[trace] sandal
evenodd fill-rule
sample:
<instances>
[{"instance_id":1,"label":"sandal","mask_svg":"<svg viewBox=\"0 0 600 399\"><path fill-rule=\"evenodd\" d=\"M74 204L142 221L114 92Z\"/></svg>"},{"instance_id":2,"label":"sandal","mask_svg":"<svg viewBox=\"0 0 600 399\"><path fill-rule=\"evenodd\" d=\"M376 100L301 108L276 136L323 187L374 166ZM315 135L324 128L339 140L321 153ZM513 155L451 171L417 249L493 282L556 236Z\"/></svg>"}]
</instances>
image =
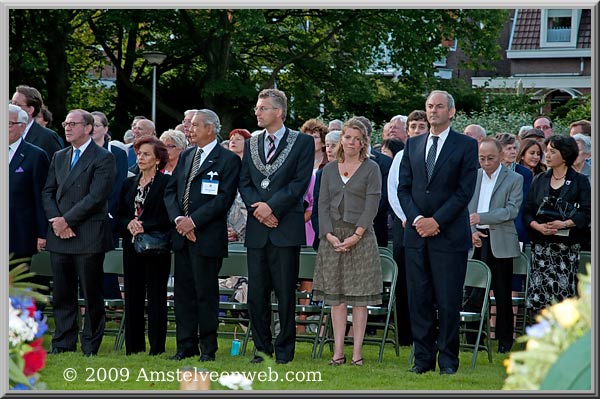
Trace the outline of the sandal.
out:
<instances>
[{"instance_id":1,"label":"sandal","mask_svg":"<svg viewBox=\"0 0 600 399\"><path fill-rule=\"evenodd\" d=\"M363 366L363 358L359 358L361 359L353 360L351 361L351 365L354 366Z\"/></svg>"},{"instance_id":2,"label":"sandal","mask_svg":"<svg viewBox=\"0 0 600 399\"><path fill-rule=\"evenodd\" d=\"M334 366L338 366L346 363L347 360L345 354L343 357L336 359L332 358L329 363L329 365Z\"/></svg>"}]
</instances>

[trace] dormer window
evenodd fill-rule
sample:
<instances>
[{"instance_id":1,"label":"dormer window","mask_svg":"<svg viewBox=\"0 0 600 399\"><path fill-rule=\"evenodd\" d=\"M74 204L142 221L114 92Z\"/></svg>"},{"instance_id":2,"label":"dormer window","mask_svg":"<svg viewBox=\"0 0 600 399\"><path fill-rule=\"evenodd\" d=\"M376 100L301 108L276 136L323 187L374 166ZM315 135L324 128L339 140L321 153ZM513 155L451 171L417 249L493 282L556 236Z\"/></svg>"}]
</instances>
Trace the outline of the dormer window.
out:
<instances>
[{"instance_id":1,"label":"dormer window","mask_svg":"<svg viewBox=\"0 0 600 399\"><path fill-rule=\"evenodd\" d=\"M543 9L541 13L541 24L540 47L576 47L577 35L581 13L581 10L569 9Z\"/></svg>"}]
</instances>

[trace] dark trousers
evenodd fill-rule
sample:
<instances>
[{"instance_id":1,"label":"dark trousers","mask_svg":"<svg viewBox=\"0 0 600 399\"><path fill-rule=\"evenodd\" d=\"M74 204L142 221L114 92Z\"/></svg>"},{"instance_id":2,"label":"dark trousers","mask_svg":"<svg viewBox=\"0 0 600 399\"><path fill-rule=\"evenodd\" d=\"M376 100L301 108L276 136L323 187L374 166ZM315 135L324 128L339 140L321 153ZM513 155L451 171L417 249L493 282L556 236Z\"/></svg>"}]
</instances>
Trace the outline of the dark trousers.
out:
<instances>
[{"instance_id":1,"label":"dark trousers","mask_svg":"<svg viewBox=\"0 0 600 399\"><path fill-rule=\"evenodd\" d=\"M455 252L444 252L438 250L425 239L425 245L421 248L405 247L406 270L412 333L415 351L415 365L424 368L435 368L437 354L439 367L458 369L459 363L459 338L460 316L463 294L463 287L467 263L467 251Z\"/></svg>"},{"instance_id":2,"label":"dark trousers","mask_svg":"<svg viewBox=\"0 0 600 399\"><path fill-rule=\"evenodd\" d=\"M51 347L66 350L75 350L77 345L79 307L78 302L78 279L81 286L86 307L83 331L81 335L81 348L84 353L97 353L102 341L105 324L105 312L102 291L102 286L104 253L86 254L67 254L51 252L51 264L53 275L53 309L55 321L55 330Z\"/></svg>"},{"instance_id":3,"label":"dark trousers","mask_svg":"<svg viewBox=\"0 0 600 399\"><path fill-rule=\"evenodd\" d=\"M186 241L182 249L175 252L175 283L174 287L177 347L177 351L190 355L199 354L198 344L203 355L215 356L218 348L217 338L219 303L219 296L218 273L223 260L218 257L209 257L201 256L194 250L193 243Z\"/></svg>"},{"instance_id":4,"label":"dark trousers","mask_svg":"<svg viewBox=\"0 0 600 399\"><path fill-rule=\"evenodd\" d=\"M513 258L496 258L492 253L488 231L488 237L482 237L482 247L475 249L473 258L480 260L487 264L490 269L492 275L491 288L493 290L496 302L496 312L495 335L499 342L504 345L510 347L513 341L514 322L513 318L512 295ZM480 304L476 311L480 311L483 298L479 301L475 301L475 305ZM478 289L480 297L483 295L483 290ZM478 325L473 326L469 325L469 328L478 328ZM475 338L473 336L473 343Z\"/></svg>"},{"instance_id":5,"label":"dark trousers","mask_svg":"<svg viewBox=\"0 0 600 399\"><path fill-rule=\"evenodd\" d=\"M170 254L164 255L144 255L136 253L131 245L126 245L123 250L124 264L125 320L125 343L127 355L139 352L145 352L146 348L145 339L145 316L146 306L145 302L147 297L148 325L148 339L150 347L150 354L157 354L165 352L165 347L167 328L167 286L170 269L171 258Z\"/></svg>"},{"instance_id":6,"label":"dark trousers","mask_svg":"<svg viewBox=\"0 0 600 399\"><path fill-rule=\"evenodd\" d=\"M405 250L403 242L404 236L404 229L402 225L402 220L393 215L392 229L393 233L393 256L398 268L398 274L397 283L395 289L396 306L398 321L396 326L397 330L399 344L403 346L408 346L412 344L412 337L410 315L408 301L408 295L405 260Z\"/></svg>"},{"instance_id":7,"label":"dark trousers","mask_svg":"<svg viewBox=\"0 0 600 399\"><path fill-rule=\"evenodd\" d=\"M248 297L249 315L252 327L252 336L257 351L269 354L275 353L277 360L290 361L294 359L296 334L295 311L295 294L298 277L299 265L300 246L286 247L278 247L269 242L263 249L247 248L248 274ZM280 325L280 332L276 339L273 348L271 328L271 293L274 289L278 304L278 310Z\"/></svg>"}]
</instances>

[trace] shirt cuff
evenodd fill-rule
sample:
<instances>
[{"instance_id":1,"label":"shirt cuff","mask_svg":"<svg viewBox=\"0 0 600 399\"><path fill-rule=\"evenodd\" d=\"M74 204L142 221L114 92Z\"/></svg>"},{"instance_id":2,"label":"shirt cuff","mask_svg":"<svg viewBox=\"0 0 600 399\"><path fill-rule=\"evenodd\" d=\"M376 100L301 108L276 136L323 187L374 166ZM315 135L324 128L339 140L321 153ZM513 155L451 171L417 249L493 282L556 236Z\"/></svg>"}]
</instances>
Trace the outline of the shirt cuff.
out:
<instances>
[{"instance_id":1,"label":"shirt cuff","mask_svg":"<svg viewBox=\"0 0 600 399\"><path fill-rule=\"evenodd\" d=\"M416 216L412 224L414 226L416 225L417 221L425 217L421 215L417 215L419 216Z\"/></svg>"}]
</instances>

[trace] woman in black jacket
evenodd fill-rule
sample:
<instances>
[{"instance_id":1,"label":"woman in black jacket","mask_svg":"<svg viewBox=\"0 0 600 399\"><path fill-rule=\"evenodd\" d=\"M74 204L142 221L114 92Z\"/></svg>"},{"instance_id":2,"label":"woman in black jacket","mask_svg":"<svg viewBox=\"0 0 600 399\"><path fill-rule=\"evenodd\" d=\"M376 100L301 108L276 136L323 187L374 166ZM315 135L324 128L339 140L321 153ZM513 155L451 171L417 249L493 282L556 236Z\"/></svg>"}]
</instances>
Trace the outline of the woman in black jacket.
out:
<instances>
[{"instance_id":1,"label":"woman in black jacket","mask_svg":"<svg viewBox=\"0 0 600 399\"><path fill-rule=\"evenodd\" d=\"M528 226L532 256L530 282L527 297L527 307L536 312L556 301L576 295L580 248L589 233L588 225L591 217L591 189L588 179L574 170L572 166L578 155L578 146L573 138L564 136L555 135L548 137L545 141L547 148L545 155L548 170L534 177L526 203L523 215L524 225ZM568 203L576 208L574 213L566 218L541 216L538 211L545 198L556 199Z\"/></svg>"},{"instance_id":2,"label":"woman in black jacket","mask_svg":"<svg viewBox=\"0 0 600 399\"><path fill-rule=\"evenodd\" d=\"M153 255L140 254L135 251L132 241L137 234L155 231L168 232L171 228L164 202L164 191L170 176L159 173L168 160L168 153L165 144L153 136L146 136L135 141L134 146L140 171L138 175L128 178L123 185L118 216L118 220L123 238L123 250L125 301L125 342L127 355L139 352L145 352L145 301L147 295L148 317L148 336L150 347L149 355L155 355L165 352L165 346L167 327L167 284L171 266L171 254Z\"/></svg>"}]
</instances>

